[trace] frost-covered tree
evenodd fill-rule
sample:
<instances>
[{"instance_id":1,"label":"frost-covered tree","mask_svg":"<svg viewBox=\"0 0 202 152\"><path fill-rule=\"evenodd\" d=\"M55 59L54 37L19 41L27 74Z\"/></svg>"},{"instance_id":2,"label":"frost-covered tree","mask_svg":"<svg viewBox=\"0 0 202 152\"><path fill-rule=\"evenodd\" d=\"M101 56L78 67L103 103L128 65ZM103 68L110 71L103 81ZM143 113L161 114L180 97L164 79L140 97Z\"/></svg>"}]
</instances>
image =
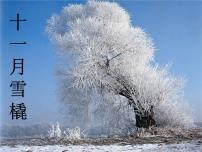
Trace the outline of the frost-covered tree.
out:
<instances>
[{"instance_id":1,"label":"frost-covered tree","mask_svg":"<svg viewBox=\"0 0 202 152\"><path fill-rule=\"evenodd\" d=\"M59 48L59 52L64 56L71 56L73 67L67 71L63 71L64 77L71 77L74 87L81 89L92 97L94 92L109 100L116 100L124 97L126 102L133 107L136 120L136 126L146 128L153 125L160 124L160 125L168 123L175 125L188 124L192 122L191 117L184 112L180 106L176 107L181 99L181 90L183 81L169 74L166 67L159 67L154 61L154 53L155 49L152 41L146 33L139 27L132 25L131 20L127 12L116 3L106 2L90 1L83 5L72 5L64 7L60 15L53 15L48 21L47 31L51 39ZM170 110L165 110L167 108Z\"/></svg>"}]
</instances>

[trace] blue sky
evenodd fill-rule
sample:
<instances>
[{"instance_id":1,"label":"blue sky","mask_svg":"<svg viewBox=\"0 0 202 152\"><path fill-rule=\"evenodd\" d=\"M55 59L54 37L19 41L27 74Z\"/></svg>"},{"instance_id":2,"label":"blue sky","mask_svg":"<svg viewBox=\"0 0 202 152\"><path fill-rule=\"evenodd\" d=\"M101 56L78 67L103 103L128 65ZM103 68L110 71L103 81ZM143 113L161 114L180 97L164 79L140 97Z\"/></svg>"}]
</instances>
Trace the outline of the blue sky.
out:
<instances>
[{"instance_id":1,"label":"blue sky","mask_svg":"<svg viewBox=\"0 0 202 152\"><path fill-rule=\"evenodd\" d=\"M1 35L2 39L1 43L1 85L1 121L4 125L6 123L21 124L30 124L42 122L53 122L61 119L59 113L60 108L58 90L58 81L55 75L57 66L60 61L55 52L55 48L49 41L45 29L47 19L54 13L59 13L63 7L71 3L75 3L75 1L6 1L1 2ZM202 2L174 2L164 2L156 1L152 2L144 1L123 1L118 3L128 11L131 16L134 25L142 27L152 38L155 44L156 50L155 58L156 62L164 65L168 63L172 63L171 72L176 75L185 77L188 80L185 88L185 98L193 108L196 118L202 121L202 90L202 12ZM26 103L28 118L26 121L19 120L15 121L11 121L10 111L9 107L12 102L18 103L22 102ZM25 87L25 97L11 97L11 89L9 86L12 80L24 80L27 84ZM14 75L10 76L12 69L12 64L13 58L24 58L24 76ZM16 31L16 24L8 20L15 18L18 12L21 18L29 20L20 24L20 31ZM26 41L28 45L8 45L13 41ZM86 1L77 1L77 3L83 3Z\"/></svg>"}]
</instances>

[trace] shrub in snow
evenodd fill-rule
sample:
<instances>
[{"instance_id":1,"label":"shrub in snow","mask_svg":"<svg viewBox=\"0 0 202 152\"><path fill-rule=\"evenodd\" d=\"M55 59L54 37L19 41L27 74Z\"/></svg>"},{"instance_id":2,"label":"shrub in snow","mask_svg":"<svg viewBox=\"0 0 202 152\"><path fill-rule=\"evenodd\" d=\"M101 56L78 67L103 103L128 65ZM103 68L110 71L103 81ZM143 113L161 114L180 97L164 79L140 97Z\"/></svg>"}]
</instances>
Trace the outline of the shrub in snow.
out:
<instances>
[{"instance_id":1,"label":"shrub in snow","mask_svg":"<svg viewBox=\"0 0 202 152\"><path fill-rule=\"evenodd\" d=\"M71 128L73 129L68 128L62 131L61 127L60 129L60 124L57 122L55 126L53 123L49 131L48 132L48 137L51 138L62 138L70 140L76 140L80 139L84 137L84 133L82 133L79 127Z\"/></svg>"},{"instance_id":2,"label":"shrub in snow","mask_svg":"<svg viewBox=\"0 0 202 152\"><path fill-rule=\"evenodd\" d=\"M62 132L60 128L60 124L57 122L55 126L53 123L49 131L48 132L48 136L51 138L61 138L62 136Z\"/></svg>"},{"instance_id":3,"label":"shrub in snow","mask_svg":"<svg viewBox=\"0 0 202 152\"><path fill-rule=\"evenodd\" d=\"M72 140L76 140L81 139L81 135L83 138L84 136L83 132L82 134L79 127L76 127L72 129L66 128L68 129L64 130L63 135L64 133L64 138L67 139Z\"/></svg>"}]
</instances>

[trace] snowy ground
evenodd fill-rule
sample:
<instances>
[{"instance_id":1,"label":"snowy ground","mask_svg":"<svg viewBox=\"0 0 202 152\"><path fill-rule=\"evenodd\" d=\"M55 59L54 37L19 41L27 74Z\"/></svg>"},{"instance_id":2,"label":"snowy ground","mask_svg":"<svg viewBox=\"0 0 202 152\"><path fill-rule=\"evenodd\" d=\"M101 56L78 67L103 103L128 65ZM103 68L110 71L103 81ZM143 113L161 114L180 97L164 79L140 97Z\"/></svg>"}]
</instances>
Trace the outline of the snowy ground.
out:
<instances>
[{"instance_id":1,"label":"snowy ground","mask_svg":"<svg viewBox=\"0 0 202 152\"><path fill-rule=\"evenodd\" d=\"M37 146L26 146L18 145L13 147L5 146L1 146L0 148L0 152L163 152L174 152L202 152L202 146L201 144L191 143L182 143L180 144L153 144L133 145L105 145L101 146L87 145L70 145L66 146L60 145Z\"/></svg>"},{"instance_id":2,"label":"snowy ground","mask_svg":"<svg viewBox=\"0 0 202 152\"><path fill-rule=\"evenodd\" d=\"M194 129L187 132L182 132L180 135L178 132L174 134L173 132L164 134L160 134L161 132L159 129L159 135L155 135L147 134L150 132L145 132L142 134L130 136L122 138L121 137L101 138L88 138L76 140L71 140L64 138L46 138L48 137L40 138L4 138L0 139L0 152L202 152L202 132L201 128L197 129ZM166 130L169 131L171 130Z\"/></svg>"}]
</instances>

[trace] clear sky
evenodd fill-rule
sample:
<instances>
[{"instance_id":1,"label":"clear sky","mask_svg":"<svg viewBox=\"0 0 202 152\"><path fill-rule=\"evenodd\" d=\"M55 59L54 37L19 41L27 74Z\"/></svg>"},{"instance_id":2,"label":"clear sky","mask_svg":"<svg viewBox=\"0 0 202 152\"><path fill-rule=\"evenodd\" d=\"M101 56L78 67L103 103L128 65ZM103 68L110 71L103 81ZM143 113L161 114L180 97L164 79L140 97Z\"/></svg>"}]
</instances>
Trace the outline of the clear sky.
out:
<instances>
[{"instance_id":1,"label":"clear sky","mask_svg":"<svg viewBox=\"0 0 202 152\"><path fill-rule=\"evenodd\" d=\"M21 124L32 124L42 122L53 122L60 119L59 110L58 81L55 74L59 60L55 52L55 47L49 41L45 29L47 20L52 14L60 12L62 8L70 3L75 3L74 1L27 1L1 1L1 44L1 90L1 121L4 125L6 123ZM186 99L194 109L195 119L202 121L202 35L202 1L187 2L165 2L155 1L151 2L145 1L118 1L118 3L128 11L131 16L133 24L141 27L152 37L156 48L155 61L161 64L172 63L171 72L176 75L185 77L187 81L184 94ZM25 121L19 120L11 122L10 109L11 102L18 103L24 102L27 107L27 114L28 119ZM25 97L11 97L11 92L10 83L15 80L24 80L27 84L25 87ZM12 63L14 58L24 58L24 72L23 76L14 75L10 76L12 69ZM27 19L27 21L20 24L20 31L16 31L16 23L8 21L11 19L15 19L18 12L21 19ZM9 42L22 42L26 41L27 45L10 45ZM77 1L76 3L84 3L86 1Z\"/></svg>"}]
</instances>

